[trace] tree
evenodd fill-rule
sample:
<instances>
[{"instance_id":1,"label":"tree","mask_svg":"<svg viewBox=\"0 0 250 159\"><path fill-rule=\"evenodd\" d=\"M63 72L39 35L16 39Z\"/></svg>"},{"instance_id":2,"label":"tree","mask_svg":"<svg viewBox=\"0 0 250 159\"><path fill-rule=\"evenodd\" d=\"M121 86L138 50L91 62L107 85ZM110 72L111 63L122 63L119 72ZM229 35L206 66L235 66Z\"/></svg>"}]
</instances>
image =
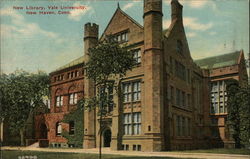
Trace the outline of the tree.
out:
<instances>
[{"instance_id":1,"label":"tree","mask_svg":"<svg viewBox=\"0 0 250 159\"><path fill-rule=\"evenodd\" d=\"M29 73L21 70L18 70L13 73L8 75L2 75L0 79L1 86L0 86L3 96L1 102L1 109L5 112L0 114L2 118L8 118L9 126L11 133L15 133L19 132L21 140L21 145L24 146L24 135L25 127L27 120L29 116L36 107L43 105L43 101L42 97L49 94L49 79L48 75L41 71L36 74Z\"/></svg>"},{"instance_id":2,"label":"tree","mask_svg":"<svg viewBox=\"0 0 250 159\"><path fill-rule=\"evenodd\" d=\"M228 121L227 123L229 127L232 136L235 141L235 147L238 148L244 147L248 145L250 145L249 141L250 133L249 135L250 129L250 115L249 117L250 111L250 105L249 96L250 88L248 84L245 84L239 85L239 82L235 80L228 80L227 83L228 103L228 118L227 116Z\"/></svg>"},{"instance_id":3,"label":"tree","mask_svg":"<svg viewBox=\"0 0 250 159\"><path fill-rule=\"evenodd\" d=\"M127 71L132 69L136 61L133 58L133 52L128 50L126 46L121 47L117 42L110 40L105 40L101 42L95 47L89 49L89 60L86 65L87 69L87 77L95 81L96 87L98 91L94 99L86 100L87 104L84 105L89 108L98 107L100 118L100 129L99 158L101 159L101 148L102 142L101 138L102 134L102 119L106 112L104 108L109 106L110 102L109 94L107 90L113 89L119 82L116 85L113 81L115 76L119 78L119 79L125 75ZM112 40L112 37L107 38Z\"/></svg>"},{"instance_id":4,"label":"tree","mask_svg":"<svg viewBox=\"0 0 250 159\"><path fill-rule=\"evenodd\" d=\"M77 109L73 111L68 114L65 115L62 122L66 123L70 125L70 122L73 122L74 126L74 135L71 135L71 130L67 131L63 130L62 135L64 137L68 140L68 145L74 145L74 147L78 147L78 148L82 147L83 131L83 114L82 116L83 111L81 103L78 102L77 107Z\"/></svg>"}]
</instances>

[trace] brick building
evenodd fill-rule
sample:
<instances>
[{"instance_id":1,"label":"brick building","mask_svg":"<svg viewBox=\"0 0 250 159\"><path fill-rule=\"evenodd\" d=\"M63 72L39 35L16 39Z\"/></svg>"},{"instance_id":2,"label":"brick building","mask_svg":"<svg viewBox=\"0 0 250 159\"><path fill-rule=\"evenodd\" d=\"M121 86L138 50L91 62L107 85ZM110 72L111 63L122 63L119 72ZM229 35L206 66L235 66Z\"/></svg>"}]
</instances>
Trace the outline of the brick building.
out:
<instances>
[{"instance_id":1,"label":"brick building","mask_svg":"<svg viewBox=\"0 0 250 159\"><path fill-rule=\"evenodd\" d=\"M211 102L210 107L211 127L212 137L221 139L225 147L232 147L234 143L233 142L228 129L226 125L227 115L227 98L228 100L226 89L226 81L229 79L233 79L237 80L241 84L247 81L247 72L245 64L244 52L242 50L226 54L207 58L194 61L203 69L209 70L210 82L210 94Z\"/></svg>"},{"instance_id":2,"label":"brick building","mask_svg":"<svg viewBox=\"0 0 250 159\"><path fill-rule=\"evenodd\" d=\"M84 77L83 67L89 58L87 54L88 49L95 46L99 40L103 40L106 35L112 34L120 44L126 43L134 52L137 65L122 78L122 85L124 98L124 102L118 102L118 98L116 94L113 95L114 106L104 118L104 127L102 131L103 146L116 150L145 151L178 150L201 148L208 148L212 143L217 144L221 139L212 137L213 131L211 128L211 119L217 119L222 120L219 115L210 112L210 82L214 83L218 78L224 78L224 74L228 74L228 79L238 73L238 78L241 78L241 70L245 70L237 63L228 63L227 67L219 68L215 67L203 69L201 61L194 62L189 49L183 24L182 13L183 6L176 0L171 0L171 24L167 30L162 30L162 0L144 0L143 27L118 7L103 33L99 39L98 25L89 23L85 24L84 29L84 56L77 59L51 73L51 100L50 113L37 116L36 131L36 138L48 138L51 146L67 147L67 140L61 136L62 129L69 130L74 129L74 124L65 124L61 122L64 116L72 110L76 109L76 104L79 99L92 97L95 95L94 82ZM99 117L96 110L83 112L83 135L83 148L94 148L99 146ZM221 132L221 127L216 127ZM240 53L242 59L244 53ZM229 71L223 74L225 70ZM227 73L230 72L237 71L233 73Z\"/></svg>"}]
</instances>

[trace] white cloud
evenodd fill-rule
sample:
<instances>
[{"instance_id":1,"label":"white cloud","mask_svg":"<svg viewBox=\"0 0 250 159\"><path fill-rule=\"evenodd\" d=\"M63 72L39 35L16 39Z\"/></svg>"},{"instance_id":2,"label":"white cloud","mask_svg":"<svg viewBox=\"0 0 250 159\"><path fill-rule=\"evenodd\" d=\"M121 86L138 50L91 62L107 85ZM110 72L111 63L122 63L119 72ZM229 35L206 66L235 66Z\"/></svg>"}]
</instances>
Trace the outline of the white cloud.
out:
<instances>
[{"instance_id":1,"label":"white cloud","mask_svg":"<svg viewBox=\"0 0 250 159\"><path fill-rule=\"evenodd\" d=\"M126 11L127 10L130 8L134 7L138 2L141 2L137 0L133 0L133 1L128 3L122 7L122 10Z\"/></svg>"},{"instance_id":2,"label":"white cloud","mask_svg":"<svg viewBox=\"0 0 250 159\"><path fill-rule=\"evenodd\" d=\"M72 14L69 14L68 18L72 20L79 21L80 21L82 17L88 13L93 13L95 12L90 12L94 9L89 5L83 5L78 2L77 2L73 4L74 7L83 6L86 8L82 9L75 9L70 12Z\"/></svg>"},{"instance_id":3,"label":"white cloud","mask_svg":"<svg viewBox=\"0 0 250 159\"><path fill-rule=\"evenodd\" d=\"M191 38L197 36L197 33L193 32L189 32L186 34L188 38Z\"/></svg>"},{"instance_id":4,"label":"white cloud","mask_svg":"<svg viewBox=\"0 0 250 159\"><path fill-rule=\"evenodd\" d=\"M208 24L203 24L197 21L199 20L197 18L189 17L185 17L184 16L183 21L184 26L192 30L203 31L207 30L213 27L213 23L212 22L206 23Z\"/></svg>"},{"instance_id":5,"label":"white cloud","mask_svg":"<svg viewBox=\"0 0 250 159\"><path fill-rule=\"evenodd\" d=\"M47 31L43 29L36 23L27 22L23 16L16 11L11 8L4 8L6 9L2 9L0 13L0 16L7 16L11 18L11 20L12 24L1 24L1 37L18 37L22 36L26 38L31 38L32 36L39 35L45 36L50 38L54 38L57 39L58 37L58 35L57 34L53 32Z\"/></svg>"},{"instance_id":6,"label":"white cloud","mask_svg":"<svg viewBox=\"0 0 250 159\"><path fill-rule=\"evenodd\" d=\"M215 2L214 2L210 0L179 0L180 4L182 4L184 6L188 6L192 8L199 9L203 8L207 6L213 8L211 9L216 9L216 6ZM168 5L170 5L171 1L172 0L164 0L164 3Z\"/></svg>"}]
</instances>

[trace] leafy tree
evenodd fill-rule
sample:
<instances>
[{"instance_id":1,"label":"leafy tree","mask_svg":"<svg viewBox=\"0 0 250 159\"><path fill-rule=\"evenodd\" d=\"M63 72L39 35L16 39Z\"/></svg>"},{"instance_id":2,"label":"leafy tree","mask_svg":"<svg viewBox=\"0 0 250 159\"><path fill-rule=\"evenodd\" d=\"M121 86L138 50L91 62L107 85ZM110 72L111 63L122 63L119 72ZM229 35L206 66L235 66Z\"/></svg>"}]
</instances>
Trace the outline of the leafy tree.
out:
<instances>
[{"instance_id":1,"label":"leafy tree","mask_svg":"<svg viewBox=\"0 0 250 159\"><path fill-rule=\"evenodd\" d=\"M235 147L238 148L244 147L248 145L250 145L249 140L250 136L249 131L250 133L250 104L249 97L250 88L248 84L245 84L239 85L239 82L235 80L228 80L227 82L228 102L228 118L227 116L228 121L227 123L229 127L232 136L235 141Z\"/></svg>"},{"instance_id":2,"label":"leafy tree","mask_svg":"<svg viewBox=\"0 0 250 159\"><path fill-rule=\"evenodd\" d=\"M24 137L25 125L29 116L34 109L38 106L43 105L42 97L49 94L49 79L48 75L41 71L36 74L29 73L21 70L18 70L13 73L8 75L2 75L0 79L0 85L1 91L3 95L1 102L1 110L3 110L1 114L1 118L7 118L9 126L11 133L15 133L19 132L21 140L21 145L24 145Z\"/></svg>"},{"instance_id":3,"label":"leafy tree","mask_svg":"<svg viewBox=\"0 0 250 159\"><path fill-rule=\"evenodd\" d=\"M112 80L117 76L119 80L125 75L127 71L132 69L136 61L133 58L133 52L128 50L126 46L121 47L117 42L109 40L105 40L101 42L95 47L89 49L89 60L86 65L87 69L87 77L95 81L96 87L98 91L96 96L92 99L87 99L86 102L85 107L92 109L96 107L100 108L99 109L100 121L100 137L99 158L101 158L101 148L102 142L101 138L102 134L102 120L103 116L107 113L104 108L109 106L112 99L110 99L108 95L109 95L107 90L114 89L112 88L117 86L120 82L118 81L116 85ZM107 38L112 40L112 37Z\"/></svg>"}]
</instances>

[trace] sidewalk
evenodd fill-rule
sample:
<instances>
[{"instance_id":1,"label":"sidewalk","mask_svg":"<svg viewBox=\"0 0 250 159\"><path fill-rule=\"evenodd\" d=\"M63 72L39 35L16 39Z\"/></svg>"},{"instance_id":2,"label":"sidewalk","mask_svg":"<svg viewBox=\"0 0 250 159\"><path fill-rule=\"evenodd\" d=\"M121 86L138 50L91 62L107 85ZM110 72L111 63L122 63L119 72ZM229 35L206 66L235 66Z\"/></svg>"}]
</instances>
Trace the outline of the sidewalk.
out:
<instances>
[{"instance_id":1,"label":"sidewalk","mask_svg":"<svg viewBox=\"0 0 250 159\"><path fill-rule=\"evenodd\" d=\"M143 152L123 151L112 151L108 148L103 148L102 151L103 154L123 155L126 156L144 156L167 157L186 158L193 158L212 159L250 159L250 155L246 155L228 154L223 154L203 153L195 153L175 152ZM34 151L53 152L64 152L83 153L97 154L99 153L98 148L90 149L72 149L46 148L26 147L2 147L2 150L15 150Z\"/></svg>"}]
</instances>

